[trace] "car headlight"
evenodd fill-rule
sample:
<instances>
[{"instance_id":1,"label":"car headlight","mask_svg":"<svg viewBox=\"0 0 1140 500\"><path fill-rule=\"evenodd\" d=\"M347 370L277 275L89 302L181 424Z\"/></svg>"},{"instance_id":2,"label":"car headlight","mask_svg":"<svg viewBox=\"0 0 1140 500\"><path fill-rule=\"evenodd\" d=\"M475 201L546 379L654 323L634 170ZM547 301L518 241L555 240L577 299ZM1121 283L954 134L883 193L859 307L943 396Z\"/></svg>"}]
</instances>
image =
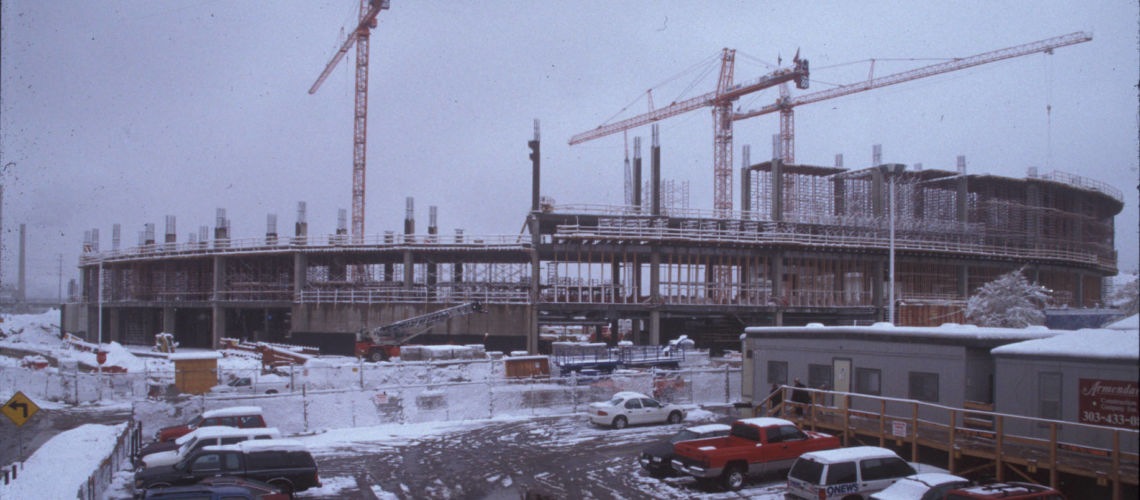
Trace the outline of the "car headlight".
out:
<instances>
[{"instance_id":1,"label":"car headlight","mask_svg":"<svg viewBox=\"0 0 1140 500\"><path fill-rule=\"evenodd\" d=\"M655 456L650 459L654 462L661 462L663 458Z\"/></svg>"}]
</instances>

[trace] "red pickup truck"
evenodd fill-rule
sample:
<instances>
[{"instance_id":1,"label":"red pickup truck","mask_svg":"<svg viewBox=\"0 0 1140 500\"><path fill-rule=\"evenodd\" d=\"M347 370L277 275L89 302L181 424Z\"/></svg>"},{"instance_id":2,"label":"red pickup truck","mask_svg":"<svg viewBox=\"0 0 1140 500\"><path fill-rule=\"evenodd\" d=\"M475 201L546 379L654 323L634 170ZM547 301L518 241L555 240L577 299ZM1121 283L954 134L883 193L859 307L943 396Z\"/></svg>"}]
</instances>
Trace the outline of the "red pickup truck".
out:
<instances>
[{"instance_id":1,"label":"red pickup truck","mask_svg":"<svg viewBox=\"0 0 1140 500\"><path fill-rule=\"evenodd\" d=\"M762 474L789 469L800 455L808 452L838 448L842 445L837 437L822 433L802 431L788 420L773 418L751 418L739 420L733 423L729 436L692 441L680 442L675 445L672 467L677 472L704 480L719 478L726 489L735 490L740 488L747 474Z\"/></svg>"}]
</instances>

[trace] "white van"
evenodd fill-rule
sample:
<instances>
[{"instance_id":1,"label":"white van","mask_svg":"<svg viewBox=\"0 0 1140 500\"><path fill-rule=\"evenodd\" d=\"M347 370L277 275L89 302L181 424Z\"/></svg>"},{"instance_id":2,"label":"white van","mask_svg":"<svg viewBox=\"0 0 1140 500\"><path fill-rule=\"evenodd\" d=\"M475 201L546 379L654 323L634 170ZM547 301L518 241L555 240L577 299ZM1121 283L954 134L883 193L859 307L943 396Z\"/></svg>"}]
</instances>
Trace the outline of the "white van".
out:
<instances>
[{"instance_id":1,"label":"white van","mask_svg":"<svg viewBox=\"0 0 1140 500\"><path fill-rule=\"evenodd\" d=\"M873 493L883 490L902 478L916 473L915 469L891 450L877 447L863 446L806 453L798 458L788 473L788 497L809 500L839 499L843 500L866 499Z\"/></svg>"},{"instance_id":2,"label":"white van","mask_svg":"<svg viewBox=\"0 0 1140 500\"><path fill-rule=\"evenodd\" d=\"M201 427L181 437L176 440L177 448L173 450L162 451L143 456L141 460L144 468L175 464L191 453L206 446L233 444L249 440L259 440L276 439L281 437L280 432L275 428L239 428L223 426L212 426L208 427Z\"/></svg>"}]
</instances>

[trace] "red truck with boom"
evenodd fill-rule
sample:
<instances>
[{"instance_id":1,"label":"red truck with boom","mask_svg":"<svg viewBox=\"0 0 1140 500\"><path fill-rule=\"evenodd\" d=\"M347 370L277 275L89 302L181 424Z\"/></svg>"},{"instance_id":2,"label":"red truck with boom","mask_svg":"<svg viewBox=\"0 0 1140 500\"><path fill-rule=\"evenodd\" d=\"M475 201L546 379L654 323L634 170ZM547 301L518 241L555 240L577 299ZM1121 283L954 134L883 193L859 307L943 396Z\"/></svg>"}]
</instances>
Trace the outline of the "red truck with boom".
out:
<instances>
[{"instance_id":1,"label":"red truck with boom","mask_svg":"<svg viewBox=\"0 0 1140 500\"><path fill-rule=\"evenodd\" d=\"M733 423L729 436L675 443L672 469L682 474L694 476L701 482L719 478L726 489L735 490L740 488L747 474L762 474L789 469L801 453L838 448L842 445L837 437L817 432L803 432L790 421L776 418L752 418L739 420Z\"/></svg>"},{"instance_id":2,"label":"red truck with boom","mask_svg":"<svg viewBox=\"0 0 1140 500\"><path fill-rule=\"evenodd\" d=\"M459 316L479 312L486 312L480 302L470 302L388 324L369 330L358 331L354 352L357 357L367 359L375 362L384 361L400 355L400 346L404 345L412 339L424 333L437 323Z\"/></svg>"}]
</instances>

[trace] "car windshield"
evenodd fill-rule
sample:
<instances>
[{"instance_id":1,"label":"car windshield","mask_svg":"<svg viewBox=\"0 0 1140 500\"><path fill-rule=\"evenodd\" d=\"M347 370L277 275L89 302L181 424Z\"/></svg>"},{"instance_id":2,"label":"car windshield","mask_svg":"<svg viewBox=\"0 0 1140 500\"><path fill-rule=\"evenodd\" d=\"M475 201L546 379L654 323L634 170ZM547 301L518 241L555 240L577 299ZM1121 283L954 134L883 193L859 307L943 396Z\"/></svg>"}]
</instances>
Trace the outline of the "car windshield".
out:
<instances>
[{"instance_id":1,"label":"car windshield","mask_svg":"<svg viewBox=\"0 0 1140 500\"><path fill-rule=\"evenodd\" d=\"M178 456L185 456L189 450L191 450L194 444L199 441L196 439L192 439L183 444L178 450Z\"/></svg>"},{"instance_id":2,"label":"car windshield","mask_svg":"<svg viewBox=\"0 0 1140 500\"><path fill-rule=\"evenodd\" d=\"M673 436L669 441L672 443L676 443L682 441L686 441L691 440L700 439L700 436L696 433L689 430L682 430Z\"/></svg>"},{"instance_id":3,"label":"car windshield","mask_svg":"<svg viewBox=\"0 0 1140 500\"><path fill-rule=\"evenodd\" d=\"M823 468L823 465L814 461L801 458L795 462L789 473L789 477L801 480L813 484L821 484L820 480Z\"/></svg>"},{"instance_id":4,"label":"car windshield","mask_svg":"<svg viewBox=\"0 0 1140 500\"><path fill-rule=\"evenodd\" d=\"M204 418L200 415L190 421L187 425L187 426L192 427L196 427L200 425L203 419Z\"/></svg>"},{"instance_id":5,"label":"car windshield","mask_svg":"<svg viewBox=\"0 0 1140 500\"><path fill-rule=\"evenodd\" d=\"M613 406L621 406L622 402L625 400L623 397L615 396L606 404Z\"/></svg>"}]
</instances>

